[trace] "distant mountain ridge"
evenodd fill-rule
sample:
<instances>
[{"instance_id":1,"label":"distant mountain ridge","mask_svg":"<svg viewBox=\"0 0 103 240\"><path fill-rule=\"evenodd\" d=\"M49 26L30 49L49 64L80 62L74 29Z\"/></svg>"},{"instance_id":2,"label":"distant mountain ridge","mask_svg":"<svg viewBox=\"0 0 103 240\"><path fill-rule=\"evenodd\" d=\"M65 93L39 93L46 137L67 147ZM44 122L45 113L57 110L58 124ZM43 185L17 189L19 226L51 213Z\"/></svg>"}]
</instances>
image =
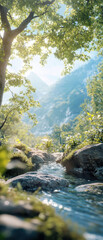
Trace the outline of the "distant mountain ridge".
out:
<instances>
[{"instance_id":1,"label":"distant mountain ridge","mask_svg":"<svg viewBox=\"0 0 103 240\"><path fill-rule=\"evenodd\" d=\"M94 75L97 70L97 66L98 64L101 60L101 58L96 58L95 60L91 59L88 63L84 65L67 75L61 79L54 85L49 88L46 88L46 92L39 101L40 101L41 107L42 108L31 110L36 113L38 122L37 126L36 126L31 130L33 131L35 135L44 135L52 132L53 128L56 124L60 126L61 124L66 123L71 119L73 119L80 113L81 109L80 105L83 103L85 98L87 98L86 83L86 79L91 76Z\"/></svg>"},{"instance_id":2,"label":"distant mountain ridge","mask_svg":"<svg viewBox=\"0 0 103 240\"><path fill-rule=\"evenodd\" d=\"M29 72L31 73L27 76L28 80L30 80L33 87L37 89L36 90L34 97L38 100L42 97L43 97L44 93L45 95L48 90L49 92L49 86L37 76L34 72Z\"/></svg>"}]
</instances>

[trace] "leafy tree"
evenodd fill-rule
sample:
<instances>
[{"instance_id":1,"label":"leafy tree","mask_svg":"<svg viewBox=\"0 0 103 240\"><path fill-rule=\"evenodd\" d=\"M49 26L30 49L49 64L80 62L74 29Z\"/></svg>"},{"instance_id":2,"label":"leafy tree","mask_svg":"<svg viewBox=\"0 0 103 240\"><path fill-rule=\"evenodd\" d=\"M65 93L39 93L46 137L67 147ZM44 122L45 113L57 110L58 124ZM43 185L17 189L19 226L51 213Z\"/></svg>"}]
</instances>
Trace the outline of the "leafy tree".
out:
<instances>
[{"instance_id":1,"label":"leafy tree","mask_svg":"<svg viewBox=\"0 0 103 240\"><path fill-rule=\"evenodd\" d=\"M85 102L81 105L82 109L81 113L72 121L67 124L63 124L60 129L61 129L61 135L63 140L64 138L65 152L69 152L73 149L77 149L89 144L98 143L103 142L103 62L101 62L95 75L87 80L87 87L88 99L85 99ZM56 141L57 140L57 136L52 135L54 136L52 137L56 137Z\"/></svg>"},{"instance_id":2,"label":"leafy tree","mask_svg":"<svg viewBox=\"0 0 103 240\"><path fill-rule=\"evenodd\" d=\"M79 59L83 60L88 59L84 51L89 51L93 49L102 50L102 41L103 19L103 5L102 0L81 0L77 1L73 0L58 0L60 1L52 0L40 0L42 1L34 0L25 1L11 0L0 0L0 16L1 14L0 23L1 36L0 43L0 105L1 105L5 84L5 79L7 64L11 63L10 62L10 56L15 57L16 54L23 59L24 63L24 68L22 74L29 67L31 58L37 54L41 56L41 62L44 63L48 55L52 52L52 47L54 52L55 56L64 61L67 69L71 65L72 65L75 60ZM60 15L58 10L61 6L61 4L65 4L66 10L64 15Z\"/></svg>"},{"instance_id":3,"label":"leafy tree","mask_svg":"<svg viewBox=\"0 0 103 240\"><path fill-rule=\"evenodd\" d=\"M0 42L1 47L0 50L0 105L1 105L3 93L5 85L5 77L7 65L11 54L15 54L15 50L18 54L18 55L24 58L24 62L27 63L31 58L32 53L33 49L32 48L27 46L28 39L29 40L34 40L34 39L35 34L39 39L39 34L36 34L36 30L37 28L39 33L40 29L40 22L36 21L34 26L33 22L31 21L35 19L41 17L40 20L42 23L42 17L48 10L49 12L49 7L54 1L55 0L39 1L35 0L31 1L22 1L14 0L7 1L9 0L1 1L0 2L0 9L1 21L0 23L3 34L1 37ZM31 23L31 25L27 29L28 24ZM41 45L39 46L38 44L38 50ZM36 49L36 55L38 51ZM16 41L13 40L16 38ZM36 39L35 39L36 42L38 40ZM44 41L44 36L43 39ZM36 48L36 43L35 46ZM29 57L28 55L29 52Z\"/></svg>"},{"instance_id":4,"label":"leafy tree","mask_svg":"<svg viewBox=\"0 0 103 240\"><path fill-rule=\"evenodd\" d=\"M38 102L34 100L34 94L35 90L32 86L30 82L26 78L22 78L22 76L18 76L17 74L11 74L9 73L8 75L6 87L5 89L6 91L10 89L12 97L10 98L8 104L4 104L0 109L0 134L4 140L4 135L7 136L8 136L8 132L7 130L6 135L2 133L9 127L9 131L10 133L13 132L10 127L11 125L13 130L13 123L14 125L14 130L15 128L15 124L20 124L21 118L24 113L26 118L27 113L29 117L32 121L34 126L37 122L35 114L31 114L30 111L31 108L39 106L39 104ZM21 86L22 82L25 86L26 87L22 90L19 89L18 93L13 94L12 88L10 88L10 84L12 87L14 81L16 86L18 81L18 85ZM22 126L22 123L21 124ZM5 129L2 129L3 128Z\"/></svg>"},{"instance_id":5,"label":"leafy tree","mask_svg":"<svg viewBox=\"0 0 103 240\"><path fill-rule=\"evenodd\" d=\"M103 62L102 62L99 67L98 69L98 73L91 79L93 80L89 79L88 80L87 85L88 95L90 96L91 100L91 104L93 112L95 115L98 112L101 116L103 113Z\"/></svg>"},{"instance_id":6,"label":"leafy tree","mask_svg":"<svg viewBox=\"0 0 103 240\"><path fill-rule=\"evenodd\" d=\"M5 144L5 143L9 143L9 145L14 145L14 143L19 142L25 143L26 144L31 147L34 147L35 143L35 139L34 134L31 133L31 127L28 125L23 123L22 118L22 112L24 112L26 111L26 107L25 106L25 110L22 110L23 105L19 107L19 106L15 104L17 106L13 108L13 106L9 104L6 105L3 105L0 110L0 143ZM33 116L32 117L33 119Z\"/></svg>"},{"instance_id":7,"label":"leafy tree","mask_svg":"<svg viewBox=\"0 0 103 240\"><path fill-rule=\"evenodd\" d=\"M65 68L66 72L70 69L75 60L86 60L90 57L86 54L92 50L97 50L101 55L103 52L103 37L102 39L103 33L103 1L101 0L95 1L97 0L77 0L79 1L71 0L65 0L61 1L66 5L65 15L64 19L62 16L58 22L57 20L53 29L50 28L50 39L49 41L52 45L57 47L55 53L56 57L63 60L65 64Z\"/></svg>"},{"instance_id":8,"label":"leafy tree","mask_svg":"<svg viewBox=\"0 0 103 240\"><path fill-rule=\"evenodd\" d=\"M103 61L98 68L98 72L92 79L88 79L87 87L88 95L90 96L90 100L89 101L84 103L83 107L83 111L81 113L77 118L78 121L76 127L75 126L75 131L80 133L82 135L82 139L84 142L84 140L92 142L103 142Z\"/></svg>"},{"instance_id":9,"label":"leafy tree","mask_svg":"<svg viewBox=\"0 0 103 240\"><path fill-rule=\"evenodd\" d=\"M60 144L61 131L61 128L57 125L55 125L53 131L52 135L53 139L57 140Z\"/></svg>"}]
</instances>

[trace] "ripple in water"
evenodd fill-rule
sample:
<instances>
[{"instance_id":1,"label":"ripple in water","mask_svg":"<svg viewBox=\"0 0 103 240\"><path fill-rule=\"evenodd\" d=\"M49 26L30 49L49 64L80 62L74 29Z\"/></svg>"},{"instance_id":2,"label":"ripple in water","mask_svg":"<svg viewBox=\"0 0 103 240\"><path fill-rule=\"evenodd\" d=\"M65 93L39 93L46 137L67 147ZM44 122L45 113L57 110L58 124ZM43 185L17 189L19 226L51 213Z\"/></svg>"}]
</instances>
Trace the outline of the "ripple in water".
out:
<instances>
[{"instance_id":1,"label":"ripple in water","mask_svg":"<svg viewBox=\"0 0 103 240\"><path fill-rule=\"evenodd\" d=\"M85 238L88 240L103 240L103 195L99 194L98 195L94 194L90 194L86 192L77 192L75 189L76 186L83 184L90 183L90 181L73 177L74 176L70 176L65 173L65 169L59 164L53 163L51 163L47 165L43 165L39 171L38 169L38 172L46 174L51 174L55 176L67 179L69 182L69 186L67 190L66 191L56 190L52 193L47 193L43 191L42 194L38 194L39 200L40 198L44 204L50 205L55 208L57 213L61 215L64 219L69 219L73 222L76 223L83 228L85 228L84 233Z\"/></svg>"}]
</instances>

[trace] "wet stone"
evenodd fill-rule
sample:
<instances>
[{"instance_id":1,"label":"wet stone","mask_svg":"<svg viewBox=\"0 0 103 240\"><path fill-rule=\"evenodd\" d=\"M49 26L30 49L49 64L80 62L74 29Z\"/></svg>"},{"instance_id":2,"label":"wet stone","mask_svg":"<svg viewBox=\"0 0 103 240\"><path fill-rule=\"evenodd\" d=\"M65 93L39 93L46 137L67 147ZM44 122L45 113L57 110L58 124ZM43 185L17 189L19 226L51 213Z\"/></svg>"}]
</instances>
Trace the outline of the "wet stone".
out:
<instances>
[{"instance_id":1,"label":"wet stone","mask_svg":"<svg viewBox=\"0 0 103 240\"><path fill-rule=\"evenodd\" d=\"M56 189L63 189L68 187L68 181L64 179L57 177L56 177L52 175L43 174L39 173L29 172L24 174L23 174L13 178L7 181L6 184L10 184L11 187L16 187L18 183L20 183L22 187L22 189L28 191L33 192L39 188L41 188L41 190L48 191L54 191Z\"/></svg>"}]
</instances>

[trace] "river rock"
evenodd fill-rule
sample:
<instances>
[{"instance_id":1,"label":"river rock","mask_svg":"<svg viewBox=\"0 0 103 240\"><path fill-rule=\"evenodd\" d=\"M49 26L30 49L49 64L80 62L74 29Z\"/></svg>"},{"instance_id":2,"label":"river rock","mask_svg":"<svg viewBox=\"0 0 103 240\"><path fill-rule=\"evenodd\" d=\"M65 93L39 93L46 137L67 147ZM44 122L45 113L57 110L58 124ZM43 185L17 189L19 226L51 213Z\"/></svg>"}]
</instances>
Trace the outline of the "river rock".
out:
<instances>
[{"instance_id":1,"label":"river rock","mask_svg":"<svg viewBox=\"0 0 103 240\"><path fill-rule=\"evenodd\" d=\"M10 161L7 166L5 173L5 177L9 178L14 177L18 175L22 174L28 171L30 171L30 169L25 165L27 164L20 161L18 159L14 161Z\"/></svg>"},{"instance_id":2,"label":"river rock","mask_svg":"<svg viewBox=\"0 0 103 240\"><path fill-rule=\"evenodd\" d=\"M24 151L18 149L19 148L15 148L17 147L13 148L13 153L16 154L16 159L14 154L14 158L12 157L11 161L8 163L7 168L5 172L5 177L9 178L17 176L25 173L31 171L35 171L39 169L42 165L46 163L46 164L50 162L55 161L55 157L53 155L41 150L38 150L30 148L29 149L27 153L24 153ZM30 157L33 165L29 167L26 163L22 161L22 155L23 155L28 158L28 162Z\"/></svg>"},{"instance_id":3,"label":"river rock","mask_svg":"<svg viewBox=\"0 0 103 240\"><path fill-rule=\"evenodd\" d=\"M24 219L24 217L28 218L26 217L31 217L38 216L38 211L34 211L32 207L29 203L24 203L26 202L22 200L19 204L15 204L11 201L7 199L3 196L0 199L0 214L8 214L16 216L23 217Z\"/></svg>"},{"instance_id":4,"label":"river rock","mask_svg":"<svg viewBox=\"0 0 103 240\"><path fill-rule=\"evenodd\" d=\"M28 191L33 192L39 188L41 188L41 190L50 191L56 190L57 189L61 189L67 187L68 187L68 181L64 179L50 175L41 174L41 173L28 172L28 173L23 174L13 178L7 181L6 183L13 187L16 187L18 183L20 183L22 187L22 189Z\"/></svg>"},{"instance_id":5,"label":"river rock","mask_svg":"<svg viewBox=\"0 0 103 240\"><path fill-rule=\"evenodd\" d=\"M1 214L0 217L0 229L1 235L0 233L1 238L0 239L13 240L28 240L39 239L40 235L39 231L36 229L38 229L38 225L36 219L35 221L36 223L34 224L30 223L19 218L18 217L6 214Z\"/></svg>"},{"instance_id":6,"label":"river rock","mask_svg":"<svg viewBox=\"0 0 103 240\"><path fill-rule=\"evenodd\" d=\"M55 159L55 157L53 155L41 150L34 149L30 149L30 150L27 155L28 158L29 156L32 160L32 163L35 164L40 165L44 163L48 163L48 162L56 160Z\"/></svg>"},{"instance_id":7,"label":"river rock","mask_svg":"<svg viewBox=\"0 0 103 240\"><path fill-rule=\"evenodd\" d=\"M10 202L11 201L7 198L3 196L1 196L1 201L3 209L1 209L0 220L0 240L27 240L54 239L54 240L58 239L65 240L69 239L74 240L84 240L84 237L79 234L75 230L75 224L73 230L71 230L71 226L67 225L67 223L63 221L60 217L55 215L54 210L53 210L48 206L44 205L37 200L33 202L33 198L32 197L32 201L29 202L29 206L31 210L27 213L28 206L25 212L22 207L21 211L20 213L21 204L21 200L19 200L19 202L17 206L16 207L16 203ZM24 202L23 200L24 205L27 204L24 199ZM30 213L33 211L34 215ZM36 216L34 212L38 213L37 214ZM3 208L5 204L6 208ZM25 216L24 211L26 214ZM3 202L4 199L4 204Z\"/></svg>"},{"instance_id":8,"label":"river rock","mask_svg":"<svg viewBox=\"0 0 103 240\"><path fill-rule=\"evenodd\" d=\"M99 182L95 183L81 185L76 187L75 190L79 192L88 192L94 194L92 193L97 194L103 194L103 183L97 183Z\"/></svg>"},{"instance_id":9,"label":"river rock","mask_svg":"<svg viewBox=\"0 0 103 240\"><path fill-rule=\"evenodd\" d=\"M91 178L94 179L103 180L103 143L98 144L90 145L83 147L84 148L77 150L68 160L68 157L66 157L66 159L63 163L63 164L66 168L67 173L72 174L72 173L77 176L86 178L91 179Z\"/></svg>"},{"instance_id":10,"label":"river rock","mask_svg":"<svg viewBox=\"0 0 103 240\"><path fill-rule=\"evenodd\" d=\"M54 157L57 163L60 163L63 157L63 152L56 152L52 154Z\"/></svg>"}]
</instances>

